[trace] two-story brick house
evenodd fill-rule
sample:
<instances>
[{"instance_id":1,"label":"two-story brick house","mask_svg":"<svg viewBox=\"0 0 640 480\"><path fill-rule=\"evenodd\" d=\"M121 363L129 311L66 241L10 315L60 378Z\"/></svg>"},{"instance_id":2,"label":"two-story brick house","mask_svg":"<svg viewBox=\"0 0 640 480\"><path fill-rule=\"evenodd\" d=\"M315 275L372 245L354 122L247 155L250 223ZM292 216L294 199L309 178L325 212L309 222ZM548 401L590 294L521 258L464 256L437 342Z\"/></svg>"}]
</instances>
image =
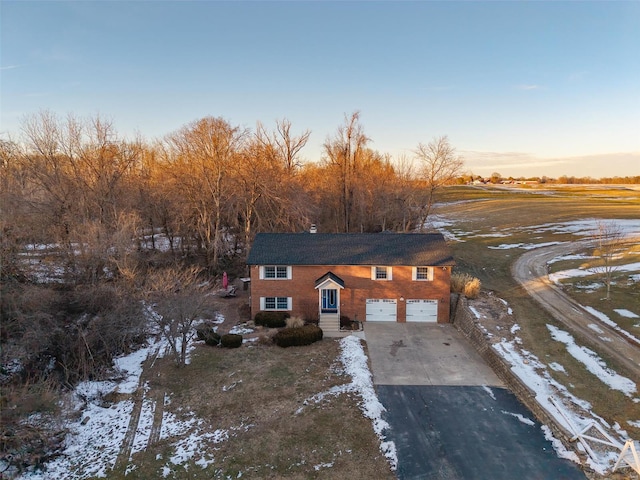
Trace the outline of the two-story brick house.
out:
<instances>
[{"instance_id":1,"label":"two-story brick house","mask_svg":"<svg viewBox=\"0 0 640 480\"><path fill-rule=\"evenodd\" d=\"M385 233L376 234L262 233L257 235L247 260L250 270L252 315L260 311L286 311L294 315L319 318L321 327L331 330L338 329L340 314L359 321L435 322L446 324L449 320L451 271L455 263L442 235L437 233Z\"/></svg>"}]
</instances>

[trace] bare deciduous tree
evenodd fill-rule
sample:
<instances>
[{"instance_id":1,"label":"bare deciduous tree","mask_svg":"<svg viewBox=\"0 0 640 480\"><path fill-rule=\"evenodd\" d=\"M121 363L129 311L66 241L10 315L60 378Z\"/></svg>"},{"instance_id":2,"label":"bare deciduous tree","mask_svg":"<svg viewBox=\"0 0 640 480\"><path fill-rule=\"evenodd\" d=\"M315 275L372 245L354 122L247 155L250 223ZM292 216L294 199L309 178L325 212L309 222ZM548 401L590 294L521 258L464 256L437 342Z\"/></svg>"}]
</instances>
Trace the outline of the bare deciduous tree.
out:
<instances>
[{"instance_id":1,"label":"bare deciduous tree","mask_svg":"<svg viewBox=\"0 0 640 480\"><path fill-rule=\"evenodd\" d=\"M340 196L340 212L342 223L341 231L347 233L351 230L354 205L355 190L357 186L357 178L360 172L364 151L369 139L365 134L359 120L360 113L356 111L349 116L345 115L345 123L339 127L333 138L327 138L324 144L325 154L330 166L336 170L336 178L339 182Z\"/></svg>"},{"instance_id":2,"label":"bare deciduous tree","mask_svg":"<svg viewBox=\"0 0 640 480\"><path fill-rule=\"evenodd\" d=\"M596 229L594 233L595 248L594 255L598 259L598 264L591 269L599 275L606 287L606 300L610 300L610 291L614 275L619 266L615 264L615 257L620 254L624 244L624 233L620 225L614 221L598 221Z\"/></svg>"},{"instance_id":3,"label":"bare deciduous tree","mask_svg":"<svg viewBox=\"0 0 640 480\"><path fill-rule=\"evenodd\" d=\"M231 196L229 189L231 174L236 167L240 150L247 134L245 130L232 126L222 118L207 117L190 124L168 137L169 159L179 192L189 204L200 242L206 251L208 265L216 268L223 245L223 215Z\"/></svg>"},{"instance_id":4,"label":"bare deciduous tree","mask_svg":"<svg viewBox=\"0 0 640 480\"><path fill-rule=\"evenodd\" d=\"M169 344L176 365L181 367L186 365L188 348L194 337L196 323L204 316L213 315L212 297L208 293L208 283L201 280L200 275L201 271L197 267L185 268L173 267L153 272L148 276L146 291L148 310L152 321Z\"/></svg>"},{"instance_id":5,"label":"bare deciduous tree","mask_svg":"<svg viewBox=\"0 0 640 480\"><path fill-rule=\"evenodd\" d=\"M425 182L426 194L426 200L422 208L419 229L422 230L433 205L434 197L435 192L443 186L453 182L460 173L464 163L462 158L458 156L454 147L450 144L447 136L442 136L432 140L427 144L420 143L414 153L419 163L420 178Z\"/></svg>"},{"instance_id":6,"label":"bare deciduous tree","mask_svg":"<svg viewBox=\"0 0 640 480\"><path fill-rule=\"evenodd\" d=\"M276 121L276 130L270 135L259 121L256 130L256 138L279 162L282 165L287 176L292 176L301 165L300 156L300 152L306 145L312 132L308 130L297 136L293 135L291 131L291 123L287 118Z\"/></svg>"}]
</instances>

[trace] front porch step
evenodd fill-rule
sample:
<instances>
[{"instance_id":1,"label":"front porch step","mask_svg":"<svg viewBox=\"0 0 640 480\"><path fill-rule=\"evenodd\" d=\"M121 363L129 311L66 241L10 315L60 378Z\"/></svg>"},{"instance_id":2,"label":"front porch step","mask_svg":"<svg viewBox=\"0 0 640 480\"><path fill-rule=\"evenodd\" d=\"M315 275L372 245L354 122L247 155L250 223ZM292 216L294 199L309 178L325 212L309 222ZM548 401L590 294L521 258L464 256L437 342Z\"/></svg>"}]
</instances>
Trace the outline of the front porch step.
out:
<instances>
[{"instance_id":1,"label":"front porch step","mask_svg":"<svg viewBox=\"0 0 640 480\"><path fill-rule=\"evenodd\" d=\"M340 320L338 314L320 314L319 326L327 335L331 332L340 332Z\"/></svg>"}]
</instances>

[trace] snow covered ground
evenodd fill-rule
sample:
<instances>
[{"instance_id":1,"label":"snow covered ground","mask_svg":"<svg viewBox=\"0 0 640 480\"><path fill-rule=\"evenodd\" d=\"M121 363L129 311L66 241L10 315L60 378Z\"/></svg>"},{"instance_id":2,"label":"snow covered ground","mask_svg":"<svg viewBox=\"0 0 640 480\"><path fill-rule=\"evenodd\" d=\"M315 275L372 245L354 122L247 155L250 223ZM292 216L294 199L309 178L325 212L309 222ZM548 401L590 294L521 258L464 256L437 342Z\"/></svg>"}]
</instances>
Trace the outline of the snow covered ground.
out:
<instances>
[{"instance_id":1,"label":"snow covered ground","mask_svg":"<svg viewBox=\"0 0 640 480\"><path fill-rule=\"evenodd\" d=\"M190 411L172 412L167 408L171 403L171 396L167 395L157 404L156 399L148 397L149 385L140 381L145 361L164 356L168 351L167 342L150 340L146 347L115 360L114 369L117 373L112 380L80 383L72 394L77 413L67 426L68 432L63 453L45 465L42 471L24 473L18 478L22 480L77 480L107 476L118 462L123 462L123 445L130 441L130 447L124 460L127 474L134 471L137 466L128 463L134 454L145 450L152 436L156 409L163 408L160 430L155 433L159 440L169 440L173 452L167 458L157 457L165 462L158 475L168 477L183 470L186 463L191 462L204 469L215 463L216 445L243 431L250 429L252 425L239 425L230 429L217 429ZM385 431L389 426L382 418L383 407L375 393L366 355L358 337L351 336L340 340L341 352L339 359L342 365L342 372L350 377L351 381L308 399L307 403L320 401L328 395L337 395L348 392L359 396L359 406L364 416L371 420L373 429L380 439L380 448L394 470L397 465L395 443L385 440ZM105 396L115 393L121 394L122 400L105 401ZM137 421L134 413L136 395L140 396ZM316 469L329 468L331 464L320 464ZM127 440L128 431L133 428L132 438Z\"/></svg>"},{"instance_id":2,"label":"snow covered ground","mask_svg":"<svg viewBox=\"0 0 640 480\"><path fill-rule=\"evenodd\" d=\"M321 402L325 397L338 395L349 392L356 393L361 399L359 405L364 416L372 421L374 431L380 440L380 449L387 459L393 471L397 468L398 461L395 442L386 440L385 432L389 427L388 423L381 418L385 409L378 399L373 386L372 375L368 367L367 357L362 347L360 338L350 335L340 341L341 351L340 360L346 374L352 378L350 383L336 386L325 392L321 392L306 400L303 405L296 413L298 414L303 410L305 405Z\"/></svg>"},{"instance_id":3,"label":"snow covered ground","mask_svg":"<svg viewBox=\"0 0 640 480\"><path fill-rule=\"evenodd\" d=\"M595 270L587 268L579 268L559 271L548 275L549 280L557 284L564 280L568 280L576 278L584 278L594 276L598 274ZM613 320L607 315L590 306L584 306L580 306L599 319L599 320L633 341L640 343L640 338L632 333L622 328ZM636 283L639 281L635 272L640 272L640 262L634 262L616 266L616 272L629 272L634 273L626 280L630 283ZM639 312L634 312L627 309L613 308L614 312L625 318L640 318ZM587 285L580 286L583 290L596 291L604 286L602 282L595 281ZM554 258L550 263L559 260ZM640 324L634 326L640 328ZM563 259L566 257L559 257Z\"/></svg>"},{"instance_id":4,"label":"snow covered ground","mask_svg":"<svg viewBox=\"0 0 640 480\"><path fill-rule=\"evenodd\" d=\"M569 432L582 431L594 422L601 426L620 446L630 437L620 424L610 425L594 411L590 403L572 394L567 387L550 376L550 370L568 375L565 367L556 361L546 363L524 348L522 340L517 334L520 327L516 325L500 339L482 325L482 316L478 310L471 307L481 329L495 342L492 348L511 365L511 369L535 394L536 401L556 422ZM442 232L448 240L463 242L472 238L504 238L516 233L528 233L533 240L528 243L504 243L490 248L504 250L516 249L525 250L561 243L549 241L549 234L572 234L578 237L592 236L597 227L597 221L592 219L501 229L491 232L491 227L482 231L464 231L456 221L443 215L433 215L429 223ZM548 328L554 339L564 344L570 354L584 365L586 369L611 389L620 391L636 402L640 402L637 380L624 377L613 370L596 354L585 347L578 345L569 333L549 325ZM594 455L586 457L587 464L595 471L603 475L610 473L620 453L618 448L601 446L592 448ZM560 441L554 438L550 428L543 426L544 434L553 444L559 456L580 463L580 458L573 452L566 449ZM640 236L640 220L612 219L627 236ZM594 274L587 270L576 269L571 271L559 272L550 277L554 281L579 276L587 277ZM636 262L621 267L620 271L630 272L629 281L640 281L640 264ZM606 324L619 329L615 322L602 313L590 307L584 307ZM640 317L640 313L624 309L613 309L621 317L632 318ZM640 419L627 419L627 425L636 427L640 426ZM587 451L581 443L575 443L580 453L585 456ZM569 259L565 256L556 258L552 262ZM570 377L565 383L570 384ZM599 326L594 326L604 332Z\"/></svg>"},{"instance_id":5,"label":"snow covered ground","mask_svg":"<svg viewBox=\"0 0 640 480\"><path fill-rule=\"evenodd\" d=\"M560 425L568 432L580 431L597 421L618 444L622 445L629 436L619 424L611 425L593 411L590 403L573 395L566 387L551 376L549 369L566 374L566 369L556 361L546 364L533 354L522 347L522 341L517 335L510 339L503 338L492 347L507 361L515 375L534 392L536 401ZM621 376L611 369L596 355L584 347L578 346L569 334L549 325L548 328L554 333L557 340L565 344L575 358L584 363L587 368L602 381L631 396L637 393L636 384L631 380ZM587 458L586 462L592 469L602 475L610 472L619 455L619 449L613 447L593 449L596 456ZM545 437L551 441L559 457L581 463L580 459L574 452L567 450L559 440L555 439L548 426L543 426ZM586 450L581 443L576 444L581 454L586 455ZM481 316L477 315L478 321L482 322ZM511 331L517 332L518 328Z\"/></svg>"},{"instance_id":6,"label":"snow covered ground","mask_svg":"<svg viewBox=\"0 0 640 480\"><path fill-rule=\"evenodd\" d=\"M557 235L562 234L571 234L582 238L592 236L598 229L598 219L586 219L564 222L558 222L527 226L520 226L507 229L502 228L498 229L488 227L491 231L473 231L465 230L458 226L456 221L440 213L433 213L428 220L428 225L438 230L449 240L463 242L471 238L507 238L511 235L525 233L534 240L545 238L539 234ZM622 234L629 237L640 236L640 219L608 219L603 221L613 223L620 228ZM490 246L491 249L507 250L518 248L525 250L562 243L545 241L541 242L532 241L528 243L503 243L497 246Z\"/></svg>"},{"instance_id":7,"label":"snow covered ground","mask_svg":"<svg viewBox=\"0 0 640 480\"><path fill-rule=\"evenodd\" d=\"M139 418L135 427L129 456L145 449L150 439L156 405L152 399L147 397L148 385L140 383L144 362L150 359L152 363L170 353L169 343L164 339L150 339L145 347L114 360L114 374L112 380L80 382L71 395L71 401L77 412L67 424L68 433L65 439L65 447L60 456L44 465L44 471L28 472L17 478L25 480L46 480L81 479L107 476L116 464L129 429L135 406L134 395L137 391L142 397ZM174 452L163 469L164 477L173 471L175 467L195 458L195 463L204 468L213 461L202 446L204 441L218 443L229 437L229 431L217 430L213 433L203 433L203 420L198 418L191 412L184 412L180 419L164 410L159 439L176 438L173 444ZM120 397L125 399L109 401L104 399ZM215 323L221 323L225 319L218 316ZM164 405L170 404L170 397L165 397ZM189 355L195 347L190 344ZM136 467L129 467L129 472Z\"/></svg>"}]
</instances>

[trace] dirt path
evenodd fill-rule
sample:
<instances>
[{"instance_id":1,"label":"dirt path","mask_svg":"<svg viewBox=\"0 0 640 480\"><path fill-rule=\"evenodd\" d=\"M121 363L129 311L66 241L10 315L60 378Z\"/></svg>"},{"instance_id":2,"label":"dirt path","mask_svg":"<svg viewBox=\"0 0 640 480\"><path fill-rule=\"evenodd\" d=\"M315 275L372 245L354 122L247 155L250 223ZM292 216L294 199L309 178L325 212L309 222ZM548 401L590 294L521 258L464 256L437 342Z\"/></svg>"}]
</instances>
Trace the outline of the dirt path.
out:
<instances>
[{"instance_id":1,"label":"dirt path","mask_svg":"<svg viewBox=\"0 0 640 480\"><path fill-rule=\"evenodd\" d=\"M129 463L142 411L144 401L147 396L145 385L151 378L154 371L154 365L160 352L156 350L151 352L148 358L144 361L142 373L139 379L138 386L131 398L134 403L133 409L127 430L124 438L115 464L114 469L121 469L124 471ZM159 440L164 408L164 392L155 390L151 390L151 397L154 404L154 414L153 423L147 444L147 448Z\"/></svg>"},{"instance_id":2,"label":"dirt path","mask_svg":"<svg viewBox=\"0 0 640 480\"><path fill-rule=\"evenodd\" d=\"M640 378L640 344L623 335L588 312L580 305L566 295L548 279L547 263L557 256L573 253L589 245L588 241L561 244L532 250L519 257L512 267L512 275L538 303L554 317L593 346L607 355L634 374L632 378ZM588 326L594 324L606 331L611 341L607 342L601 341L597 333Z\"/></svg>"}]
</instances>

